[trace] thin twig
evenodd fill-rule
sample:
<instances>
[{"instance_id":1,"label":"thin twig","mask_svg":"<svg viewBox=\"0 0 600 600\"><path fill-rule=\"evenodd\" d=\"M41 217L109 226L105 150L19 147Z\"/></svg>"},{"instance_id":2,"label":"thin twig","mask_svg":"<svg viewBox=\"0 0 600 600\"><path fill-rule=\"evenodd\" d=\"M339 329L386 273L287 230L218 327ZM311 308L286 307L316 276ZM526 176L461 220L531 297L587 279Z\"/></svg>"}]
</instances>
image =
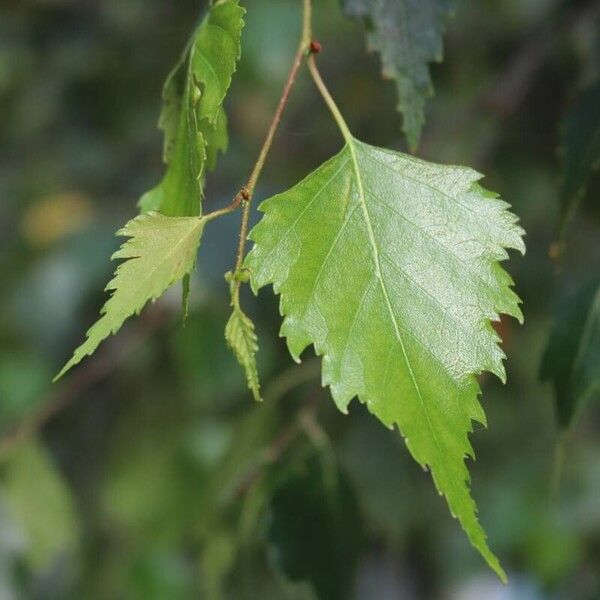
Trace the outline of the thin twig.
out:
<instances>
[{"instance_id":1,"label":"thin twig","mask_svg":"<svg viewBox=\"0 0 600 600\"><path fill-rule=\"evenodd\" d=\"M251 461L248 467L237 479L224 495L224 503L236 500L245 495L248 491L265 474L265 468L278 462L300 435L304 433L317 447L322 448L328 444L328 437L317 421L316 416L318 409L317 397L322 388L317 383L309 394L304 403L295 416L258 454L255 459ZM285 394L301 384L316 379L320 370L319 360L313 360L306 363L305 368L301 372L301 377L297 377L300 370L296 367L282 373L280 377L273 382L271 390L266 392L265 397Z\"/></svg>"},{"instance_id":2,"label":"thin twig","mask_svg":"<svg viewBox=\"0 0 600 600\"><path fill-rule=\"evenodd\" d=\"M311 34L311 0L303 0L303 22L301 38L281 96L258 157L244 190L243 211L234 271L234 276L240 272L244 258L252 199L257 182L265 163L289 97L292 88L303 60L309 50ZM235 282L234 294L238 295L241 282L238 277Z\"/></svg>"}]
</instances>

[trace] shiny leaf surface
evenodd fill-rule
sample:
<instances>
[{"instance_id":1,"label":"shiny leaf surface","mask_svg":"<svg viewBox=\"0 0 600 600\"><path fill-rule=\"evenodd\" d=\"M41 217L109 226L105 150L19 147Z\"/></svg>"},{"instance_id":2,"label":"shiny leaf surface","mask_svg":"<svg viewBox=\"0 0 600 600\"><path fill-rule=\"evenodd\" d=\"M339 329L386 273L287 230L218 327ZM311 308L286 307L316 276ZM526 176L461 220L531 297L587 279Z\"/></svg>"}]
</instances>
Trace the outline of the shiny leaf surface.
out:
<instances>
[{"instance_id":1,"label":"shiny leaf surface","mask_svg":"<svg viewBox=\"0 0 600 600\"><path fill-rule=\"evenodd\" d=\"M521 229L507 204L477 184L481 176L469 168L433 164L396 152L380 149L352 139L343 150L290 190L265 201L260 208L266 214L250 235L255 244L246 262L255 291L269 283L281 297L280 308L284 318L281 331L295 360L311 342L323 360L323 383L330 386L334 400L343 413L355 395L388 427L398 426L415 460L430 469L439 492L446 496L452 514L457 517L474 545L503 580L506 575L489 549L470 494L465 457L474 453L468 438L474 420L485 423L476 375L487 370L504 380L503 354L491 324L503 312L522 320L518 298L511 288L512 280L498 263L507 258L506 247L524 251Z\"/></svg>"}]
</instances>

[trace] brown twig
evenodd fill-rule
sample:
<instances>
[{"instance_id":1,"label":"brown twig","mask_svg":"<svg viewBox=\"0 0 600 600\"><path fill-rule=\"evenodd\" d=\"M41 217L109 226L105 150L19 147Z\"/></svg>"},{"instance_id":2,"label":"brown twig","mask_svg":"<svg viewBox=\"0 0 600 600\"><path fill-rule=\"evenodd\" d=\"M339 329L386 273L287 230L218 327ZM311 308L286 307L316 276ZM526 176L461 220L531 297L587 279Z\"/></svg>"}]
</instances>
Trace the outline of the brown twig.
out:
<instances>
[{"instance_id":1,"label":"brown twig","mask_svg":"<svg viewBox=\"0 0 600 600\"><path fill-rule=\"evenodd\" d=\"M0 460L4 459L14 447L41 429L50 419L70 405L84 390L105 377L120 363L124 355L128 354L163 320L164 314L156 319L156 309L153 316L146 320L146 326L135 331L127 341L119 346L109 345L89 361L64 384L51 394L41 404L41 408L0 437ZM263 168L302 61L310 46L312 5L310 0L303 0L303 20L301 40L275 113L268 130L257 160L246 185L242 187L228 206L204 215L204 219L211 220L235 210L242 204L244 207L236 264L234 274L240 271L244 255L252 196L258 179ZM238 294L241 281L237 278L234 293ZM309 374L314 370L311 363L308 370ZM305 372L300 372L300 379L305 376Z\"/></svg>"},{"instance_id":2,"label":"brown twig","mask_svg":"<svg viewBox=\"0 0 600 600\"><path fill-rule=\"evenodd\" d=\"M234 276L240 272L244 258L251 206L253 196L257 181L261 173L272 145L274 137L279 125L302 62L310 47L311 39L311 19L312 9L311 0L303 0L303 22L301 38L281 96L276 110L274 114L258 157L244 190L247 196L243 202L243 211L234 271ZM241 282L239 278L235 281L234 294L238 295Z\"/></svg>"}]
</instances>

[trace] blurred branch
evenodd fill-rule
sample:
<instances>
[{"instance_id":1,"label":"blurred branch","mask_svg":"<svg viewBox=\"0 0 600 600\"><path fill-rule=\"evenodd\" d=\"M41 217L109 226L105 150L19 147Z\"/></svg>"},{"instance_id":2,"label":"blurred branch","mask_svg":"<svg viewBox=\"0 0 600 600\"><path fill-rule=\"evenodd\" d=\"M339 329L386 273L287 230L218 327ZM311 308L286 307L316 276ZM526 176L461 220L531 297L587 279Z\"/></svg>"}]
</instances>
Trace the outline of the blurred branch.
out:
<instances>
[{"instance_id":1,"label":"blurred branch","mask_svg":"<svg viewBox=\"0 0 600 600\"><path fill-rule=\"evenodd\" d=\"M529 43L525 44L514 56L500 77L480 99L480 104L501 117L508 115L514 112L522 102L535 80L535 75L552 54L564 36L569 36L576 33L584 24L600 18L600 0L593 0L577 9L570 9L566 15L534 35Z\"/></svg>"},{"instance_id":2,"label":"blurred branch","mask_svg":"<svg viewBox=\"0 0 600 600\"><path fill-rule=\"evenodd\" d=\"M302 432L311 437L308 431L309 423L312 428L311 433L315 431L322 431L316 420L317 404L317 396L322 387L318 383L306 398L302 406L290 423L280 431L272 441L260 451L256 459L252 461L249 467L238 479L229 491L225 495L225 502L237 499L244 495L256 482L263 475L265 467L276 463ZM279 399L297 386L315 379L320 374L320 361L315 358L299 366L295 365L278 376L267 389L264 395L265 402Z\"/></svg>"},{"instance_id":3,"label":"blurred branch","mask_svg":"<svg viewBox=\"0 0 600 600\"><path fill-rule=\"evenodd\" d=\"M135 349L167 319L167 313L162 309L154 305L139 321L137 325L122 333L119 340L108 344L97 354L84 363L64 384L52 387L57 390L51 392L46 399L42 400L39 408L0 437L0 462L6 459L15 447L28 440L37 433L55 416L67 408L81 396L82 392L106 377L129 356L135 353Z\"/></svg>"},{"instance_id":4,"label":"blurred branch","mask_svg":"<svg viewBox=\"0 0 600 600\"><path fill-rule=\"evenodd\" d=\"M496 79L458 113L450 125L446 121L443 125L443 130L435 128L423 141L423 148L430 146L441 136L447 137L452 135L452 131L458 131L464 128L478 111L483 110L492 114L498 120L506 119L518 109L535 83L537 74L551 56L564 37L574 35L584 25L600 18L600 0L593 0L584 5L568 10L566 15L560 16L551 23L540 30L527 36L527 40L513 55L509 60L506 67ZM493 140L489 139L480 147L475 163L484 163L493 152L498 140L496 135Z\"/></svg>"}]
</instances>

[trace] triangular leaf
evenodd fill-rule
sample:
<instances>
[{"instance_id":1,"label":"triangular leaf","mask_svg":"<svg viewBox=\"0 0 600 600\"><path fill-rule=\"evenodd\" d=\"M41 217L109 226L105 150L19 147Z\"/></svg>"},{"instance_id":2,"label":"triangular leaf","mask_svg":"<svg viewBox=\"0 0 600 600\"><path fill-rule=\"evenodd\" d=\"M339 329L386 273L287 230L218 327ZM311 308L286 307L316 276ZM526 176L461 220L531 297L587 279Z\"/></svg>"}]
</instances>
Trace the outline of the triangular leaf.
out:
<instances>
[{"instance_id":1,"label":"triangular leaf","mask_svg":"<svg viewBox=\"0 0 600 600\"><path fill-rule=\"evenodd\" d=\"M566 428L571 425L586 403L595 396L600 396L600 283L596 281L581 290L564 304L557 317L543 358L541 373L543 379L552 381L555 390L557 414L561 427Z\"/></svg>"},{"instance_id":2,"label":"triangular leaf","mask_svg":"<svg viewBox=\"0 0 600 600\"><path fill-rule=\"evenodd\" d=\"M112 259L126 259L117 267L115 275L105 289L114 292L101 310L101 318L89 329L85 342L75 351L73 356L57 375L55 381L87 355L92 354L101 342L111 334L115 333L129 316L139 313L147 301L157 299L166 289L192 271L196 260L197 250L206 220L201 217L166 217L157 213L149 213L137 217L127 223L116 235L130 237L113 256Z\"/></svg>"},{"instance_id":3,"label":"triangular leaf","mask_svg":"<svg viewBox=\"0 0 600 600\"><path fill-rule=\"evenodd\" d=\"M364 18L369 26L368 43L369 49L378 51L381 55L383 75L395 80L398 96L398 110L403 114L403 130L407 137L410 149L416 150L425 118L424 113L425 98L432 95L433 89L428 67L430 62L441 62L443 54L443 44L442 37L445 19L450 15L453 3L449 0L380 0L376 2L369 0L342 0L346 11L351 16Z\"/></svg>"},{"instance_id":4,"label":"triangular leaf","mask_svg":"<svg viewBox=\"0 0 600 600\"><path fill-rule=\"evenodd\" d=\"M388 427L398 425L414 458L431 471L436 484L473 543L500 577L505 577L496 557L490 552L470 494L465 457L474 454L467 436L474 420L485 423L476 375L486 369L504 379L503 354L490 321L497 321L501 312L522 318L517 295L511 290L512 280L497 262L507 258L506 247L524 251L522 231L507 204L475 183L482 176L468 168L438 165L350 140L343 150L290 190L263 202L260 208L266 214L250 235L255 244L245 263L254 291L269 283L281 297L280 309L285 318L281 330L295 359L311 342L323 360L323 383L330 386L335 403L344 413L355 395Z\"/></svg>"},{"instance_id":5,"label":"triangular leaf","mask_svg":"<svg viewBox=\"0 0 600 600\"><path fill-rule=\"evenodd\" d=\"M139 207L145 212L153 210L169 216L191 216L201 214L202 181L206 170L214 168L218 152L226 150L227 144L227 122L222 106L240 55L240 42L244 11L239 5L239 0L222 0L211 7L206 17L194 33L181 60L169 75L163 89L163 106L158 124L165 132L164 159L168 166L166 174L160 184L142 196Z\"/></svg>"}]
</instances>

